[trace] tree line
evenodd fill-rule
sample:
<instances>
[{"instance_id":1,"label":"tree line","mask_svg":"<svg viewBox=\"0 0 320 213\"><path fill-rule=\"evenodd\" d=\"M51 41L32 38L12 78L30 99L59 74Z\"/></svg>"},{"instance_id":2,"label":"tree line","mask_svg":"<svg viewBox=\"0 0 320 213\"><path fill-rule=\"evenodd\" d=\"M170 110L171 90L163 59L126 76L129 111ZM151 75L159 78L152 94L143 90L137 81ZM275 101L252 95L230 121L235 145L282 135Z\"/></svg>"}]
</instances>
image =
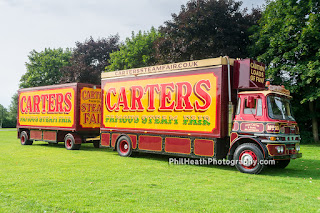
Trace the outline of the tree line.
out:
<instances>
[{"instance_id":1,"label":"tree line","mask_svg":"<svg viewBox=\"0 0 320 213\"><path fill-rule=\"evenodd\" d=\"M292 105L295 116L300 128L303 142L319 142L318 125L319 114L320 80L320 6L318 0L283 0L267 1L264 7L253 8L249 11L241 8L242 2L231 0L192 0L181 6L179 14L172 14L172 19L165 22L158 28L152 27L149 31L133 33L121 43L118 34L103 38L95 39L91 37L82 42L76 42L75 49L53 49L47 48L40 52L34 50L30 52L26 64L27 72L20 78L20 88L48 85L71 82L79 82L99 84L101 71L110 71L148 66L166 63L202 59L227 55L233 58L255 58L267 65L266 77L274 84L284 85L289 88L293 97ZM11 109L16 110L17 94L12 100L8 114L15 114Z\"/></svg>"}]
</instances>

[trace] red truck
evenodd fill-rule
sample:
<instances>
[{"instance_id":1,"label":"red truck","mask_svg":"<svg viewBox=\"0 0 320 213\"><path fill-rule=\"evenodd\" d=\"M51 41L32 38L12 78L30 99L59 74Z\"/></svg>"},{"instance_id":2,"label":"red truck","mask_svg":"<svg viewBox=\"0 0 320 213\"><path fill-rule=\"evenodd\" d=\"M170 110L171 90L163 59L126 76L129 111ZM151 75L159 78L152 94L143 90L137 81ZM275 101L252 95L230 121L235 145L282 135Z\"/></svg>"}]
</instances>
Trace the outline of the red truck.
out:
<instances>
[{"instance_id":1,"label":"red truck","mask_svg":"<svg viewBox=\"0 0 320 213\"><path fill-rule=\"evenodd\" d=\"M289 91L280 86L265 86L265 65L251 59L239 60L230 59L227 57L216 58L139 68L112 72L102 73L102 108L101 131L101 146L115 148L121 156L129 156L134 152L142 152L168 154L182 157L227 159L232 160L239 171L246 173L258 173L263 169L265 160L274 160L275 166L282 168L286 167L292 159L301 157L299 128L292 115L289 101L290 97Z\"/></svg>"},{"instance_id":2,"label":"red truck","mask_svg":"<svg viewBox=\"0 0 320 213\"><path fill-rule=\"evenodd\" d=\"M82 143L90 141L93 142L95 147L99 147L99 141L95 140L86 140L100 135L101 103L101 90L100 86L96 85L77 83L66 84L20 89L18 92L18 114L17 123L18 137L23 145L32 145L34 140L45 141L52 143L57 143L61 141L65 141L65 147L70 150L79 149Z\"/></svg>"},{"instance_id":3,"label":"red truck","mask_svg":"<svg viewBox=\"0 0 320 213\"><path fill-rule=\"evenodd\" d=\"M275 167L285 168L289 164L290 160L301 157L299 128L292 115L289 101L291 97L289 91L280 86L265 85L265 65L251 59L237 60L224 57L207 59L102 73L101 87L92 85L80 84L68 84L19 90L18 129L18 136L21 140L21 144L32 144L32 140L38 140L54 142L64 141L67 149L78 149L86 139L100 135L100 145L95 142L96 146L113 148L122 156L128 157L135 152L155 153L206 160L207 159L224 159L231 160L238 170L245 173L257 174L264 168L266 160L273 160Z\"/></svg>"}]
</instances>

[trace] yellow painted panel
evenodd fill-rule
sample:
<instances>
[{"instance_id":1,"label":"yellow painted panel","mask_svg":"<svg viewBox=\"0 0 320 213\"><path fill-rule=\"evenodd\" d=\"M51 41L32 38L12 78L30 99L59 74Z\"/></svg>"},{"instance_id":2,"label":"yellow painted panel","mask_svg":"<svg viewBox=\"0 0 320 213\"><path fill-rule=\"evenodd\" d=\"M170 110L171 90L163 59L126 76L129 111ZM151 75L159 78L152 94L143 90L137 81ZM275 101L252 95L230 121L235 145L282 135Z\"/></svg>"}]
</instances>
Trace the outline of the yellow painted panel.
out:
<instances>
[{"instance_id":1,"label":"yellow painted panel","mask_svg":"<svg viewBox=\"0 0 320 213\"><path fill-rule=\"evenodd\" d=\"M116 128L159 130L190 131L208 133L217 127L217 119L216 115L217 105L217 77L212 73L203 73L201 74L192 74L190 75L148 79L144 79L133 81L108 82L104 85L103 92L103 123L105 127ZM188 97L189 105L185 98L181 103L181 97L179 100L179 94ZM132 99L138 99L142 94L141 101L132 101ZM173 109L164 109L169 107L173 105ZM141 90L135 90L138 86ZM153 97L150 91L153 91ZM206 101L203 97L207 97ZM188 91L190 95L187 95Z\"/></svg>"},{"instance_id":2,"label":"yellow painted panel","mask_svg":"<svg viewBox=\"0 0 320 213\"><path fill-rule=\"evenodd\" d=\"M84 128L99 128L100 126L101 114L101 89L99 88L94 89L94 88L85 87L81 89L80 96L80 125Z\"/></svg>"},{"instance_id":3,"label":"yellow painted panel","mask_svg":"<svg viewBox=\"0 0 320 213\"><path fill-rule=\"evenodd\" d=\"M19 119L18 121L20 125L25 125L47 127L73 127L75 120L74 114L75 108L75 93L73 88L61 88L63 89L41 90L35 91L21 92L19 96Z\"/></svg>"}]
</instances>

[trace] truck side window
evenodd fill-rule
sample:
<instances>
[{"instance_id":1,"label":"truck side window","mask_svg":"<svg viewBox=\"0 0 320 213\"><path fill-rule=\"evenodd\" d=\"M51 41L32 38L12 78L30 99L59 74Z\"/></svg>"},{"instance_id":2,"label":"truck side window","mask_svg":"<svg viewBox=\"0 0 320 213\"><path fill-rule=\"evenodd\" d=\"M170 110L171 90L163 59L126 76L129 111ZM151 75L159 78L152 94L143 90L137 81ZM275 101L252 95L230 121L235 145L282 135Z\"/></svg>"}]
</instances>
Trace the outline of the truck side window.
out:
<instances>
[{"instance_id":1,"label":"truck side window","mask_svg":"<svg viewBox=\"0 0 320 213\"><path fill-rule=\"evenodd\" d=\"M235 112L236 115L240 114L241 104L241 100L239 97L238 102L236 110L236 114Z\"/></svg>"},{"instance_id":2,"label":"truck side window","mask_svg":"<svg viewBox=\"0 0 320 213\"><path fill-rule=\"evenodd\" d=\"M257 100L256 102L257 99L254 99L254 104L253 108L249 108L248 105L248 99L246 98L245 100L244 109L243 113L246 114L256 114L256 106L257 102L256 104Z\"/></svg>"},{"instance_id":3,"label":"truck side window","mask_svg":"<svg viewBox=\"0 0 320 213\"><path fill-rule=\"evenodd\" d=\"M259 116L262 116L262 99L257 99L257 114L255 115Z\"/></svg>"}]
</instances>

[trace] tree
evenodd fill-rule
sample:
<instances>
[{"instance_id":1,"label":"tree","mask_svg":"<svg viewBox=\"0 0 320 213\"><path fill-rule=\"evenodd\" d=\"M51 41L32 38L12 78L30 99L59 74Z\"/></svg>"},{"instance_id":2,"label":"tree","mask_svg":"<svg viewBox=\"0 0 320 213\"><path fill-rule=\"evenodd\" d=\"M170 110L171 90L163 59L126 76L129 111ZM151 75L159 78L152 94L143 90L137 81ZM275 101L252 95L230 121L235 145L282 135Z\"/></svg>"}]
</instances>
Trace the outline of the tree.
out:
<instances>
[{"instance_id":1,"label":"tree","mask_svg":"<svg viewBox=\"0 0 320 213\"><path fill-rule=\"evenodd\" d=\"M253 9L248 15L247 9L241 10L240 7L243 2L237 2L233 0L190 0L186 6L182 5L180 13L172 15L172 20L165 22L164 26L160 26L160 32L163 36L156 43L156 59L161 63L165 63L191 60L222 56L227 55L231 57L247 57L247 47L250 41L249 36L252 32L250 28L255 25L261 16L261 12L259 8Z\"/></svg>"},{"instance_id":2,"label":"tree","mask_svg":"<svg viewBox=\"0 0 320 213\"><path fill-rule=\"evenodd\" d=\"M277 0L268 2L256 32L252 37L254 44L251 48L251 51L254 56L258 56L258 60L262 61L268 65L268 74L270 79L277 84L283 84L289 87L294 97L300 101L296 103L296 109L304 107L309 113L296 114L297 120L305 121L305 117L309 115L309 121L301 128L307 130L312 125L313 137L314 141L319 142L318 126L319 112L318 108L320 95L320 5L318 0Z\"/></svg>"},{"instance_id":3,"label":"tree","mask_svg":"<svg viewBox=\"0 0 320 213\"><path fill-rule=\"evenodd\" d=\"M62 70L63 76L62 74L61 82L80 82L85 83L100 84L101 81L100 76L102 71L104 71L105 67L109 65L108 61L111 53L118 50L119 35L115 35L108 38L102 38L95 41L92 37L88 38L84 43L76 42L76 47L73 52L71 60L71 65L63 68Z\"/></svg>"},{"instance_id":4,"label":"tree","mask_svg":"<svg viewBox=\"0 0 320 213\"><path fill-rule=\"evenodd\" d=\"M60 81L62 74L60 70L61 67L66 66L70 64L71 52L69 49L64 50L61 48L55 49L45 48L45 50L40 52L34 51L36 50L31 51L29 57L28 55L29 62L26 63L27 72L21 77L20 82L20 88L23 88L39 86L50 85L60 83Z\"/></svg>"},{"instance_id":5,"label":"tree","mask_svg":"<svg viewBox=\"0 0 320 213\"><path fill-rule=\"evenodd\" d=\"M10 127L15 127L17 122L17 118L18 102L18 93L15 93L11 98L11 102L8 109L8 113L7 118L10 122Z\"/></svg>"},{"instance_id":6,"label":"tree","mask_svg":"<svg viewBox=\"0 0 320 213\"><path fill-rule=\"evenodd\" d=\"M15 120L10 119L10 117L8 111L4 106L0 104L0 128L4 128L15 127L16 125Z\"/></svg>"},{"instance_id":7,"label":"tree","mask_svg":"<svg viewBox=\"0 0 320 213\"><path fill-rule=\"evenodd\" d=\"M152 27L150 32L142 32L140 31L135 35L133 31L131 38L126 38L125 43L121 45L119 51L114 52L110 54L110 65L106 67L106 70L109 71L119 70L147 66L153 65L156 63L156 59L154 57L155 50L153 44L155 40L161 36L156 29Z\"/></svg>"},{"instance_id":8,"label":"tree","mask_svg":"<svg viewBox=\"0 0 320 213\"><path fill-rule=\"evenodd\" d=\"M3 125L5 122L7 112L6 108L2 105L0 103L0 119L1 117L0 122L0 128L3 128L4 125Z\"/></svg>"}]
</instances>

